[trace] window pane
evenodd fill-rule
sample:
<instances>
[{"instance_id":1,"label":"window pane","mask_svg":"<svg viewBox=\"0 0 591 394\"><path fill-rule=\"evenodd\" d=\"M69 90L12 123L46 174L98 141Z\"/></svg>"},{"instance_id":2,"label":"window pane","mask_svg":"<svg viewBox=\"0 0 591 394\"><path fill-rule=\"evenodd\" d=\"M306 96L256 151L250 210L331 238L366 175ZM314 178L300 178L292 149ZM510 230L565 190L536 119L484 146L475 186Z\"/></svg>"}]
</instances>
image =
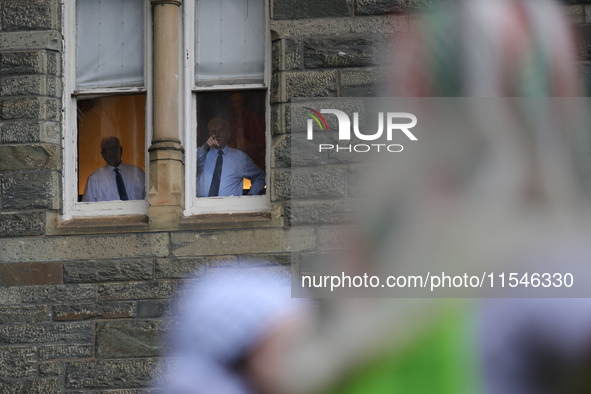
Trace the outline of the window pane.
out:
<instances>
[{"instance_id":1,"label":"window pane","mask_svg":"<svg viewBox=\"0 0 591 394\"><path fill-rule=\"evenodd\" d=\"M90 175L107 165L106 160L101 151L101 141L107 137L115 137L119 139L122 150L121 161L125 165L127 173L123 174L124 183L129 199L145 199L145 182L144 178L145 164L145 107L146 95L138 95L106 97L95 99L80 100L77 102L78 116L78 166L79 200L80 202ZM90 191L94 195L99 194L104 197L95 201L106 201L119 199L115 174L108 173L111 179L95 179L99 184L100 192Z\"/></svg>"},{"instance_id":2,"label":"window pane","mask_svg":"<svg viewBox=\"0 0 591 394\"><path fill-rule=\"evenodd\" d=\"M144 66L144 23L143 0L77 0L76 87L81 88L131 86L144 86L143 70Z\"/></svg>"},{"instance_id":3,"label":"window pane","mask_svg":"<svg viewBox=\"0 0 591 394\"><path fill-rule=\"evenodd\" d=\"M262 82L264 69L264 0L198 0L196 4L195 71L196 83L205 81L232 82Z\"/></svg>"},{"instance_id":4,"label":"window pane","mask_svg":"<svg viewBox=\"0 0 591 394\"><path fill-rule=\"evenodd\" d=\"M214 196L232 196L248 194L265 194L264 174L265 170L265 103L266 91L234 91L197 93L197 142L198 146L197 163L197 197L210 197L211 193L212 182L215 183L215 175L218 153L218 148L224 151L222 160L223 164L218 193ZM209 137L214 137L217 145L207 146Z\"/></svg>"}]
</instances>

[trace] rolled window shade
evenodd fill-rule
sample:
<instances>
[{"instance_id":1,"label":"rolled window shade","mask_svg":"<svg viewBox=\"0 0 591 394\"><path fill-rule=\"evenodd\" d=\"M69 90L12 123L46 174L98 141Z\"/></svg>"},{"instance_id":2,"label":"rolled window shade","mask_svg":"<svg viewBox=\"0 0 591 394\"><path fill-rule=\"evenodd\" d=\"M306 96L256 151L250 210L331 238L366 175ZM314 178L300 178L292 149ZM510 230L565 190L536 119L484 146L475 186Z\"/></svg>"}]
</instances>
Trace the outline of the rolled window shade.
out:
<instances>
[{"instance_id":1,"label":"rolled window shade","mask_svg":"<svg viewBox=\"0 0 591 394\"><path fill-rule=\"evenodd\" d=\"M265 19L264 0L197 0L196 5L195 52L195 82L229 83L254 82L262 82L264 70L264 40Z\"/></svg>"},{"instance_id":2,"label":"rolled window shade","mask_svg":"<svg viewBox=\"0 0 591 394\"><path fill-rule=\"evenodd\" d=\"M143 0L77 0L76 82L77 88L89 88L131 86L144 86L144 9Z\"/></svg>"}]
</instances>

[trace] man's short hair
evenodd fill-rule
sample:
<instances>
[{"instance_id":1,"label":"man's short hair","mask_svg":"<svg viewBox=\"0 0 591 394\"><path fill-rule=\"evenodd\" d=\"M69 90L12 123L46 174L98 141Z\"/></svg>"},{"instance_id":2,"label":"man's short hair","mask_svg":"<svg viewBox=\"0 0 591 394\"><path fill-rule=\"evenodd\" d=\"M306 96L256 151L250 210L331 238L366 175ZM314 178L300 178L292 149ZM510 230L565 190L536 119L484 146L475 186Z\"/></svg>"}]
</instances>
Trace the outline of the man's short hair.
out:
<instances>
[{"instance_id":1,"label":"man's short hair","mask_svg":"<svg viewBox=\"0 0 591 394\"><path fill-rule=\"evenodd\" d=\"M229 130L230 126L228 122L220 118L213 118L207 125L209 131L212 127L217 126L222 126L224 130Z\"/></svg>"},{"instance_id":2,"label":"man's short hair","mask_svg":"<svg viewBox=\"0 0 591 394\"><path fill-rule=\"evenodd\" d=\"M120 141L117 137L113 136L107 136L109 137L104 137L101 141L100 146L101 150L102 150L105 143L110 140L114 140L116 141L118 146L121 147L121 145Z\"/></svg>"}]
</instances>

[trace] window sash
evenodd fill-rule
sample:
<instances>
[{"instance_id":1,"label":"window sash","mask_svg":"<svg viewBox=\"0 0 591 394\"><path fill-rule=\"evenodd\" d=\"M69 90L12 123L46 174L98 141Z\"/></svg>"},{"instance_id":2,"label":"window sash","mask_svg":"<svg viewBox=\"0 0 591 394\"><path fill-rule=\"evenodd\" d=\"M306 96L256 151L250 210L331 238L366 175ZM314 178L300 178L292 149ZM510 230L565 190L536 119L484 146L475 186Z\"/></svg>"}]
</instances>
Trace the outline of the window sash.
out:
<instances>
[{"instance_id":1,"label":"window sash","mask_svg":"<svg viewBox=\"0 0 591 394\"><path fill-rule=\"evenodd\" d=\"M265 0L196 0L195 9L195 37L194 41L195 63L195 85L207 84L250 83L261 83L264 77L265 35Z\"/></svg>"},{"instance_id":2,"label":"window sash","mask_svg":"<svg viewBox=\"0 0 591 394\"><path fill-rule=\"evenodd\" d=\"M152 16L152 8L148 0L140 0L141 8L140 16L141 22L141 42L137 45L142 55L141 62L142 66L140 86L132 87L77 87L76 80L77 72L76 68L77 46L76 0L65 0L64 5L64 104L65 111L64 120L64 169L62 178L63 190L63 209L62 220L68 220L78 218L141 215L148 215L148 200L98 202L90 203L77 202L78 196L78 160L77 153L78 149L77 122L77 99L96 98L125 94L135 94L151 90L152 82L152 65L146 58L152 51L152 29L144 29L144 26L151 26ZM148 94L146 100L146 115L145 120L146 148L151 140L153 133L152 95ZM149 179L149 161L146 153L145 167L146 171L146 179Z\"/></svg>"},{"instance_id":3,"label":"window sash","mask_svg":"<svg viewBox=\"0 0 591 394\"><path fill-rule=\"evenodd\" d=\"M270 152L271 148L270 127L270 112L268 82L270 78L270 55L271 51L269 17L269 0L259 0L264 8L260 11L261 21L261 30L263 35L261 51L262 66L261 75L256 81L241 79L230 80L220 79L205 80L201 79L197 81L196 65L198 57L197 45L198 27L196 22L197 6L196 1L183 2L185 24L184 29L185 45L183 98L185 103L191 103L184 107L183 118L184 132L182 141L185 148L185 216L213 213L266 212L270 211ZM209 91L240 90L260 89L266 91L265 106L266 140L266 177L267 191L265 195L257 196L225 197L196 198L197 122L197 97L196 92ZM249 12L249 17L253 15Z\"/></svg>"},{"instance_id":4,"label":"window sash","mask_svg":"<svg viewBox=\"0 0 591 394\"><path fill-rule=\"evenodd\" d=\"M78 0L76 4L76 88L94 88L134 86L144 86L144 0Z\"/></svg>"}]
</instances>

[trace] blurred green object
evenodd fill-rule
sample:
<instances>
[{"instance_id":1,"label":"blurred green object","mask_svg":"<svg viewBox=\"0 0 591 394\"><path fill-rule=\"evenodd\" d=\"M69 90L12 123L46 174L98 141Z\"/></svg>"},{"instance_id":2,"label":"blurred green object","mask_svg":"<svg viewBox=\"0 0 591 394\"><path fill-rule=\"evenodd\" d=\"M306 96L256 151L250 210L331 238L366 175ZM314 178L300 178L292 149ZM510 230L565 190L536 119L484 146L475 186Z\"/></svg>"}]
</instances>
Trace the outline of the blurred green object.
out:
<instances>
[{"instance_id":1,"label":"blurred green object","mask_svg":"<svg viewBox=\"0 0 591 394\"><path fill-rule=\"evenodd\" d=\"M411 342L377 357L348 374L343 380L326 392L326 394L439 394L478 394L483 392L480 374L481 369L478 361L475 316L471 309L451 304L443 306L439 317L435 320L430 328L416 335ZM384 344L385 348L392 347Z\"/></svg>"}]
</instances>

